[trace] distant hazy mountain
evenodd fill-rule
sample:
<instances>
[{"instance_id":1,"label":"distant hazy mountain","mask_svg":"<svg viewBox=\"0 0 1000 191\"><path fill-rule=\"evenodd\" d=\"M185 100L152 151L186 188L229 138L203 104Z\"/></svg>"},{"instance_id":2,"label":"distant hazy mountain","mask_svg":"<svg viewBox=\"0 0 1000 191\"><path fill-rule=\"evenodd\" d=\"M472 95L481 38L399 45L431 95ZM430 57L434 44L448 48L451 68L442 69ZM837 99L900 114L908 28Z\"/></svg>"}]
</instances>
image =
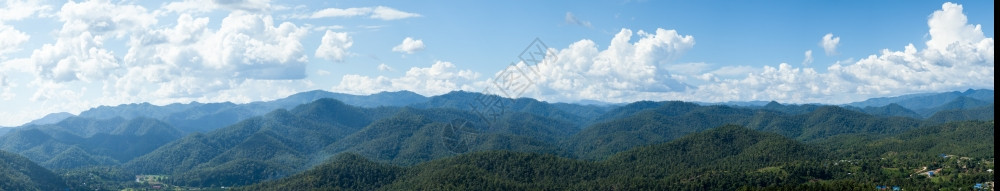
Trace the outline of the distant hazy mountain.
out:
<instances>
[{"instance_id":1,"label":"distant hazy mountain","mask_svg":"<svg viewBox=\"0 0 1000 191\"><path fill-rule=\"evenodd\" d=\"M41 125L54 124L59 122L67 118L75 116L75 115L65 112L61 112L57 113L52 113L47 115L43 117L32 121L26 124L27 125Z\"/></svg>"},{"instance_id":2,"label":"distant hazy mountain","mask_svg":"<svg viewBox=\"0 0 1000 191\"><path fill-rule=\"evenodd\" d=\"M862 108L871 106L872 107L879 107L895 103L914 111L922 110L937 107L951 102L960 97L967 97L991 103L993 102L994 91L986 89L974 90L976 89L970 89L963 92L955 91L951 92L935 93L927 93L906 95L894 97L872 98L865 101L850 103L846 105Z\"/></svg>"},{"instance_id":3,"label":"distant hazy mountain","mask_svg":"<svg viewBox=\"0 0 1000 191\"><path fill-rule=\"evenodd\" d=\"M296 93L288 97L270 101L261 101L242 104L236 104L228 102L216 103L201 103L195 102L184 104L177 103L161 106L154 105L147 103L125 104L114 106L101 106L82 112L79 116L84 118L107 119L118 117L128 119L143 117L161 120L187 133L192 132L205 132L232 124L244 119L265 114L276 109L290 109L296 106L324 98L333 98L354 106L365 107L390 106L402 106L417 103L426 102L428 98L409 91L385 92L369 95L354 95L330 92L319 90Z\"/></svg>"}]
</instances>

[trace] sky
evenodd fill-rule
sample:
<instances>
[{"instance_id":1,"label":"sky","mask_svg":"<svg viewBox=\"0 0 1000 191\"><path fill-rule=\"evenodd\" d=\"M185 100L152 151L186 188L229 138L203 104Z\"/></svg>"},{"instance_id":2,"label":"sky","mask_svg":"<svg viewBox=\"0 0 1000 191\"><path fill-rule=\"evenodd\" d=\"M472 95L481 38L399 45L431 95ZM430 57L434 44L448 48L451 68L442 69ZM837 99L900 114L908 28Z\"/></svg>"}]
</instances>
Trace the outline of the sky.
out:
<instances>
[{"instance_id":1,"label":"sky","mask_svg":"<svg viewBox=\"0 0 1000 191\"><path fill-rule=\"evenodd\" d=\"M994 88L994 1L587 1L304 1L222 0L136 1L93 0L83 1L5 0L0 1L0 126L16 126L55 112L77 113L96 106L146 102L159 105L193 102L245 102L273 100L312 89L363 95L387 91L409 90L429 97L457 90L489 93L509 97L529 97L548 102L604 101L617 103L644 100L675 100L709 102L773 100L784 103L814 103L837 104L905 94Z\"/></svg>"}]
</instances>

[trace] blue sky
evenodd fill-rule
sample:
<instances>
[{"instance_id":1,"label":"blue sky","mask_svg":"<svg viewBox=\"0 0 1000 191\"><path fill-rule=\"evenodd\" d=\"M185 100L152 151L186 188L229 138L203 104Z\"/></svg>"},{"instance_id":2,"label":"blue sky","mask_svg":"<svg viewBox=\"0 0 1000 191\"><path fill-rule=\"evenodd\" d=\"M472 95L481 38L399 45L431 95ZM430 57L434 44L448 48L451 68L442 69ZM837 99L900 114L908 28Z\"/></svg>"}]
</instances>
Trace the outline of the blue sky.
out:
<instances>
[{"instance_id":1,"label":"blue sky","mask_svg":"<svg viewBox=\"0 0 1000 191\"><path fill-rule=\"evenodd\" d=\"M36 1L4 0L0 7L0 126L14 126L56 111L76 113L95 106L142 102L157 104L230 101L239 103L280 98L298 92L317 89L356 94L408 90L430 96L457 90L474 91L499 90L495 76L521 67L534 67L528 88L509 96L523 96L554 102L589 100L628 102L640 100L731 101L772 100L789 103L845 103L875 97L993 87L993 1L597 1L581 3L574 1L273 1L266 0L94 1ZM549 48L544 63L519 63L519 56L537 37Z\"/></svg>"}]
</instances>

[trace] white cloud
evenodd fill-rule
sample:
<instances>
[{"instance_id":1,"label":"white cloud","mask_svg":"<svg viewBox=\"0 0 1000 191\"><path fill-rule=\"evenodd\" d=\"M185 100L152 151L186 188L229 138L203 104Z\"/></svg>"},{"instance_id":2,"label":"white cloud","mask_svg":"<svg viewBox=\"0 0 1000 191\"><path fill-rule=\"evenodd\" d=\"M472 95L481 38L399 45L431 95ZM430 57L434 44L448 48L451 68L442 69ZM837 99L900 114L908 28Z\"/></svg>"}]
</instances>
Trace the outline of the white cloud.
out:
<instances>
[{"instance_id":1,"label":"white cloud","mask_svg":"<svg viewBox=\"0 0 1000 191\"><path fill-rule=\"evenodd\" d=\"M270 0L185 0L181 1L172 2L165 4L162 8L169 12L186 13L203 13L210 12L214 10L222 8L232 10L237 10L253 12L262 12L271 9Z\"/></svg>"},{"instance_id":2,"label":"white cloud","mask_svg":"<svg viewBox=\"0 0 1000 191\"><path fill-rule=\"evenodd\" d=\"M378 68L379 71L393 71L393 68L383 63L381 64L379 64L377 68Z\"/></svg>"},{"instance_id":3,"label":"white cloud","mask_svg":"<svg viewBox=\"0 0 1000 191\"><path fill-rule=\"evenodd\" d=\"M420 14L404 12L389 7L379 6L374 9L372 13L371 18L375 19L388 20L395 20L409 18L417 17L421 17Z\"/></svg>"},{"instance_id":4,"label":"white cloud","mask_svg":"<svg viewBox=\"0 0 1000 191\"><path fill-rule=\"evenodd\" d=\"M152 95L157 98L167 98L200 97L240 87L248 81L273 80L293 80L306 78L305 67L307 60L301 41L309 29L286 22L275 25L271 16L235 11L223 19L218 30L207 29L208 18L193 18L185 13L178 17L177 24L172 28L148 31L133 39L129 52L124 58L129 67L123 76L115 80L116 91L105 93L125 96Z\"/></svg>"},{"instance_id":5,"label":"white cloud","mask_svg":"<svg viewBox=\"0 0 1000 191\"><path fill-rule=\"evenodd\" d=\"M702 74L711 67L709 64L702 62L694 62L690 63L668 64L662 68L673 73L680 74L693 75Z\"/></svg>"},{"instance_id":6,"label":"white cloud","mask_svg":"<svg viewBox=\"0 0 1000 191\"><path fill-rule=\"evenodd\" d=\"M593 28L592 24L588 21L586 21L580 20L574 16L571 12L567 12L565 15L564 19L565 23L570 24L577 25L589 28Z\"/></svg>"},{"instance_id":7,"label":"white cloud","mask_svg":"<svg viewBox=\"0 0 1000 191\"><path fill-rule=\"evenodd\" d=\"M391 78L383 76L372 77L350 74L343 76L340 83L332 88L333 91L357 94L370 94L385 91L409 90L424 95L438 95L457 90L475 91L482 86L482 82L476 82L481 74L468 70L458 70L451 62L437 61L431 67L425 68L414 67L409 69L404 76L396 78Z\"/></svg>"},{"instance_id":8,"label":"white cloud","mask_svg":"<svg viewBox=\"0 0 1000 191\"><path fill-rule=\"evenodd\" d=\"M332 61L339 62L343 61L344 58L350 54L347 50L353 45L353 40L347 33L343 32L333 32L328 29L321 39L321 45L317 49L315 53L315 57L323 58Z\"/></svg>"},{"instance_id":9,"label":"white cloud","mask_svg":"<svg viewBox=\"0 0 1000 191\"><path fill-rule=\"evenodd\" d=\"M839 44L840 38L841 37L833 37L833 33L829 33L825 35L824 35L820 43L820 45L824 50L827 56L828 55L832 55L836 54L836 49Z\"/></svg>"},{"instance_id":10,"label":"white cloud","mask_svg":"<svg viewBox=\"0 0 1000 191\"><path fill-rule=\"evenodd\" d=\"M402 42L402 43L392 48L392 51L397 52L399 52L409 54L413 54L414 52L424 50L425 46L422 40L418 39L414 39L410 37L406 37Z\"/></svg>"},{"instance_id":11,"label":"white cloud","mask_svg":"<svg viewBox=\"0 0 1000 191\"><path fill-rule=\"evenodd\" d=\"M368 7L361 7L359 8L349 8L345 9L335 8L328 8L315 12L309 17L314 19L319 18L342 17L350 17L366 15L372 13L372 8Z\"/></svg>"},{"instance_id":12,"label":"white cloud","mask_svg":"<svg viewBox=\"0 0 1000 191\"><path fill-rule=\"evenodd\" d=\"M341 17L348 18L358 16L368 16L373 19L388 20L396 20L416 17L420 17L423 15L401 11L393 8L382 6L378 6L376 7L361 7L341 9L342 8L328 8L317 11L307 17L312 19Z\"/></svg>"},{"instance_id":13,"label":"white cloud","mask_svg":"<svg viewBox=\"0 0 1000 191\"><path fill-rule=\"evenodd\" d=\"M318 75L322 76L326 76L331 74L331 72L325 70L319 69L321 70L317 70L316 73Z\"/></svg>"},{"instance_id":14,"label":"white cloud","mask_svg":"<svg viewBox=\"0 0 1000 191\"><path fill-rule=\"evenodd\" d=\"M30 39L30 36L10 26L4 25L0 23L0 41L0 59L6 58L6 54L15 52L20 50L19 46Z\"/></svg>"},{"instance_id":15,"label":"white cloud","mask_svg":"<svg viewBox=\"0 0 1000 191\"><path fill-rule=\"evenodd\" d=\"M121 64L111 51L103 48L104 41L108 38L120 38L129 32L138 31L155 24L157 20L142 7L134 5L116 5L107 1L94 0L78 3L70 1L63 6L57 15L63 23L55 44L45 44L39 49L32 51L31 60L35 66L36 75L42 78L35 80L54 80L60 82L79 80L90 82L104 79L114 76Z\"/></svg>"},{"instance_id":16,"label":"white cloud","mask_svg":"<svg viewBox=\"0 0 1000 191\"><path fill-rule=\"evenodd\" d=\"M751 73L743 79L725 80L720 83L700 86L690 99L696 99L700 97L706 101L753 100L776 100L784 102L798 102L843 103L860 100L867 97L888 96L921 92L951 91L972 88L994 88L994 79L993 38L986 38L977 25L968 25L960 5L945 3L940 10L931 15L928 22L931 38L927 42L927 49L919 50L911 44L904 47L902 51L893 51L886 49L877 54L871 55L854 62L848 61L837 62L827 68L828 73L819 73L810 68L795 68L785 63L776 68L765 66L763 71ZM838 39L824 37L833 41Z\"/></svg>"},{"instance_id":17,"label":"white cloud","mask_svg":"<svg viewBox=\"0 0 1000 191\"><path fill-rule=\"evenodd\" d=\"M42 5L38 4L42 1L32 0L5 0L3 6L0 6L0 23L3 23L5 21L14 21L24 19L36 14L43 14L42 12L51 10L51 6L47 5Z\"/></svg>"},{"instance_id":18,"label":"white cloud","mask_svg":"<svg viewBox=\"0 0 1000 191\"><path fill-rule=\"evenodd\" d=\"M812 50L806 50L804 54L804 59L802 63L803 65L807 66L813 62L814 60L813 56L812 55Z\"/></svg>"},{"instance_id":19,"label":"white cloud","mask_svg":"<svg viewBox=\"0 0 1000 191\"><path fill-rule=\"evenodd\" d=\"M571 44L568 48L560 50L556 53L557 60L553 62L544 62L538 65L539 75L536 81L535 91L525 93L529 97L533 97L556 101L572 101L585 99L613 101L629 101L637 99L654 99L654 97L646 97L656 92L667 92L684 91L690 86L670 78L667 68L670 61L678 57L695 44L694 37L690 36L682 36L673 30L657 29L654 34L639 30L636 34L639 38L632 43L632 30L622 29L611 41L606 50L598 50L596 44L590 40L582 40Z\"/></svg>"}]
</instances>

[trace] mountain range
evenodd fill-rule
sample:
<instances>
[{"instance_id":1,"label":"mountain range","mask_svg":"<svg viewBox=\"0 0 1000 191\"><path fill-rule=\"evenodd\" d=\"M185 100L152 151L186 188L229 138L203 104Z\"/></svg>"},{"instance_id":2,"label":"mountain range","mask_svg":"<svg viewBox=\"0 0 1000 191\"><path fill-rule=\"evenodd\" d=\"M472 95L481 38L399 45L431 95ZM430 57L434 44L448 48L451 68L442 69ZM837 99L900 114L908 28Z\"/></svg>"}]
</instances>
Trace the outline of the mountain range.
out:
<instances>
[{"instance_id":1,"label":"mountain range","mask_svg":"<svg viewBox=\"0 0 1000 191\"><path fill-rule=\"evenodd\" d=\"M158 106L146 103L93 108L76 116L53 114L16 128L0 137L0 148L15 160L26 159L30 161L17 166L34 165L57 172L64 183L72 187L87 183L87 189L118 189L138 186L131 180L136 175L161 175L170 178L161 184L187 187L248 186L264 188L274 185L315 185L311 181L340 177L327 183L333 186L365 190L378 189L424 189L445 188L462 189L499 188L522 189L581 189L585 188L628 189L684 189L716 182L709 177L721 176L730 169L739 170L733 179L746 184L761 170L791 178L811 177L826 180L851 179L827 174L810 174L806 165L822 164L826 159L859 156L873 157L889 152L906 152L921 156L934 154L894 147L877 147L880 153L858 148L865 144L893 145L895 140L923 140L925 146L949 137L933 137L933 133L960 131L964 126L992 127L993 109L991 90L970 90L965 92L951 92L869 100L870 104L843 105L786 105L775 102L747 105L704 104L675 101L643 101L626 104L590 104L550 103L527 98L513 99L462 91L429 97L403 91L360 96L317 91L304 92L273 101L242 104L224 103L195 103ZM984 158L983 149L993 146L950 141L949 145L927 148L936 151L953 151ZM462 185L440 185L460 176L480 179L485 187L479 187L475 180ZM544 182L522 178L509 173L537 173ZM525 169L549 169L554 167L580 169L576 171L515 171ZM769 180L772 186L806 185L808 181L796 180L797 184L782 184ZM19 180L19 188L47 189ZM919 99L949 99L924 102L937 104L913 105ZM519 167L514 160L547 167ZM343 176L375 176L353 182ZM845 169L823 168L824 173L839 173ZM695 181L682 184L661 185L657 182ZM613 184L621 179L637 184ZM556 183L567 177L573 177L567 184ZM786 168L808 170L803 174ZM940 131L926 130L947 127L952 129ZM727 189L739 187L720 186L711 188ZM750 163L760 166L733 166ZM972 149L952 149L957 145Z\"/></svg>"}]
</instances>

